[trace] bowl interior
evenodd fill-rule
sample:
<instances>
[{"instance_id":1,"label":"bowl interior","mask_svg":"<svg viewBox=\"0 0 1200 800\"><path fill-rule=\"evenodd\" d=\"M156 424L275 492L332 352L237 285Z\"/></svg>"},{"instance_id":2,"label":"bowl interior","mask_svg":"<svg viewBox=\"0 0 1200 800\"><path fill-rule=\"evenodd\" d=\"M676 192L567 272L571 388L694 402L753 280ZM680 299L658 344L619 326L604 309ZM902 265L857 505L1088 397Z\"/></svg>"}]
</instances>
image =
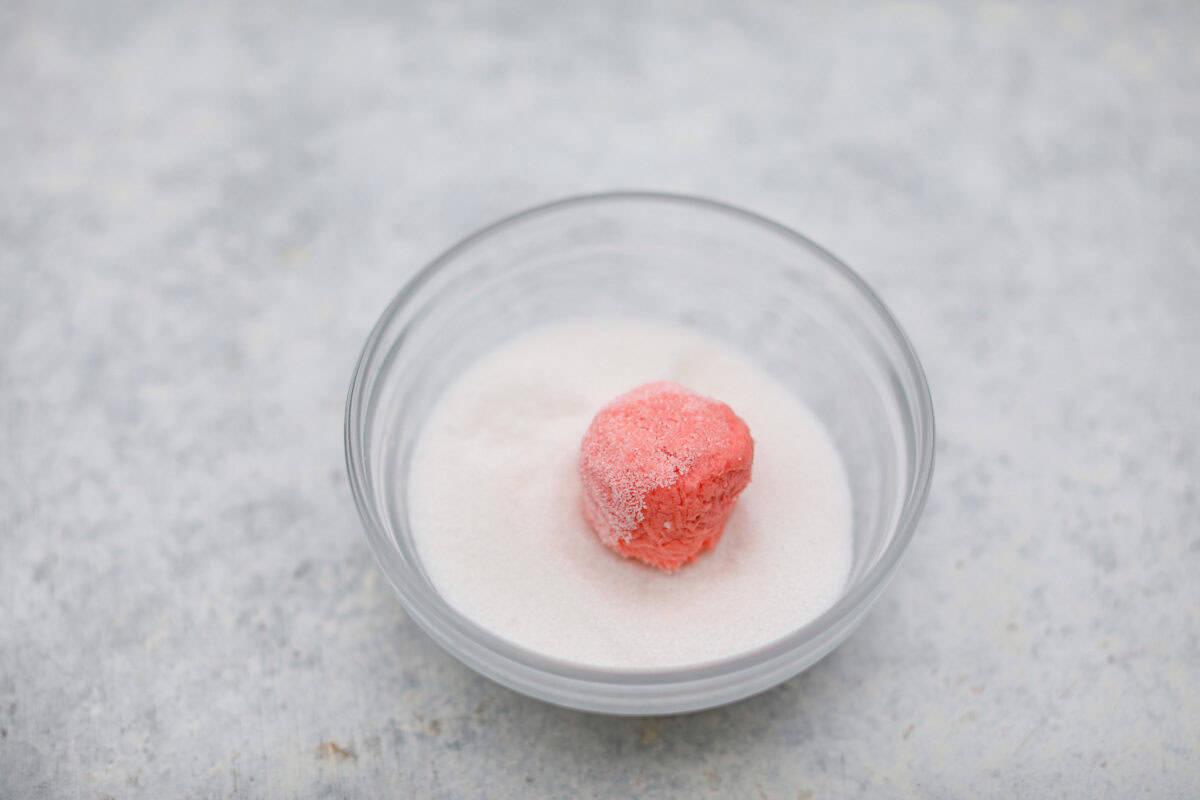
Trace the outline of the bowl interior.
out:
<instances>
[{"instance_id":1,"label":"bowl interior","mask_svg":"<svg viewBox=\"0 0 1200 800\"><path fill-rule=\"evenodd\" d=\"M504 341L547 322L612 315L678 323L726 341L771 372L822 417L842 452L853 494L854 561L845 594L880 575L877 566L901 536L907 537L924 497L932 451L932 417L923 376L907 342L881 303L852 272L806 239L761 218L717 204L667 196L626 194L583 198L536 209L500 223L462 242L423 271L390 306L364 351L350 399L357 449L348 456L363 479L356 491L368 528L377 524L395 552L380 562L402 563L428 585L409 533L406 489L412 449L423 422L442 390L474 359Z\"/></svg>"}]
</instances>

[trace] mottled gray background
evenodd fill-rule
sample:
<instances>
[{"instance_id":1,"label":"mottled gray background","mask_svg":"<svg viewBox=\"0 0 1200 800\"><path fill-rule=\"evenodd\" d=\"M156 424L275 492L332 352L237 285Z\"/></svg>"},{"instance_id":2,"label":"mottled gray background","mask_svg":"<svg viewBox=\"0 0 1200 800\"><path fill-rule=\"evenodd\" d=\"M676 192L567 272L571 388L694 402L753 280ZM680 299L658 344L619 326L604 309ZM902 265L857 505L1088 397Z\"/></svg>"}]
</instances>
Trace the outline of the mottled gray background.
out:
<instances>
[{"instance_id":1,"label":"mottled gray background","mask_svg":"<svg viewBox=\"0 0 1200 800\"><path fill-rule=\"evenodd\" d=\"M290 796L642 796L831 797L1194 796L1200 786L1200 52L1200 4L1180 3L980 4L564 3L111 3L7 1L0 15L0 796L196 798ZM546 707L480 679L442 653L408 620L369 557L342 470L341 407L355 357L378 312L412 270L469 231L527 204L617 186L701 193L758 210L812 235L861 271L891 305L925 360L939 416L938 466L930 504L911 551L882 602L850 641L802 677L736 706L674 719L608 719Z\"/></svg>"}]
</instances>

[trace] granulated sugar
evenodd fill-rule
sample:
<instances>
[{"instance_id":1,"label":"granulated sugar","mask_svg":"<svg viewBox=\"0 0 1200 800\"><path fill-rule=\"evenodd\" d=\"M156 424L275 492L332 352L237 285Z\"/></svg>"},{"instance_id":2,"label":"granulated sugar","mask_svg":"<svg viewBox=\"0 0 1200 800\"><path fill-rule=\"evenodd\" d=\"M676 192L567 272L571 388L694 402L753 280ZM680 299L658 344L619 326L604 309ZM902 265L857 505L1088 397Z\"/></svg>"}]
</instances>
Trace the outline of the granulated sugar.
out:
<instances>
[{"instance_id":1,"label":"granulated sugar","mask_svg":"<svg viewBox=\"0 0 1200 800\"><path fill-rule=\"evenodd\" d=\"M445 600L476 623L521 646L555 658L592 666L626 668L678 667L717 660L762 646L801 627L835 602L844 587L852 561L851 495L841 458L822 423L784 387L752 363L717 342L683 328L613 319L546 326L504 345L469 367L446 391L419 436L411 468L408 495L414 543L428 575ZM581 438L598 409L637 385L657 380L674 381L730 405L748 425L755 441L753 479L741 496L715 549L673 574L616 555L599 541L583 516L578 463Z\"/></svg>"}]
</instances>

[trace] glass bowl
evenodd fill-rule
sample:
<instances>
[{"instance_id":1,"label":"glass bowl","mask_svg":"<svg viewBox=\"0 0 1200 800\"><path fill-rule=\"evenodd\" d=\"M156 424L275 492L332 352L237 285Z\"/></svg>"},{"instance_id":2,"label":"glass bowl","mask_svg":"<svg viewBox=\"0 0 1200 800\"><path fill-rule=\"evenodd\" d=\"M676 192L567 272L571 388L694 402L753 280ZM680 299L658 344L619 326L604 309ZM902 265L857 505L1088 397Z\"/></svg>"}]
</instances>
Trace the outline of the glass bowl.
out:
<instances>
[{"instance_id":1,"label":"glass bowl","mask_svg":"<svg viewBox=\"0 0 1200 800\"><path fill-rule=\"evenodd\" d=\"M418 272L389 304L365 344L349 389L345 426L346 459L351 487L372 551L409 615L440 645L472 669L519 692L554 704L595 712L637 715L681 713L720 705L758 693L796 675L831 651L853 631L884 587L911 538L927 494L933 465L934 421L926 379L910 343L883 303L855 273L809 239L758 215L713 201L667 194L613 193L565 199L516 214L469 236ZM545 323L602 315L672 321L722 339L762 365L806 402L826 424L841 450L853 494L854 562L841 598L817 618L767 646L720 661L675 669L601 669L555 660L503 640L464 617L442 599L422 568L409 528L406 486L415 439L440 392L474 359L508 338Z\"/></svg>"}]
</instances>

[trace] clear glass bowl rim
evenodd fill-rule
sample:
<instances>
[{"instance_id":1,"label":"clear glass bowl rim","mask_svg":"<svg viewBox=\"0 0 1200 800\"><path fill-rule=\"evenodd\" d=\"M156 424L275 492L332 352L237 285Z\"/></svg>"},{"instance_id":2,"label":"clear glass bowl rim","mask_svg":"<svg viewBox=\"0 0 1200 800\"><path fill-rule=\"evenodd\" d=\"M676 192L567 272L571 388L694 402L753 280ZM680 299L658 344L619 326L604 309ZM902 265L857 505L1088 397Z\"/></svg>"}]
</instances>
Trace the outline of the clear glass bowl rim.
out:
<instances>
[{"instance_id":1,"label":"clear glass bowl rim","mask_svg":"<svg viewBox=\"0 0 1200 800\"><path fill-rule=\"evenodd\" d=\"M808 667L847 637L888 582L910 542L928 495L933 470L935 434L933 407L926 376L911 343L883 301L857 273L808 237L761 215L715 200L682 194L648 191L614 191L571 196L532 207L508 216L463 238L414 274L388 304L364 344L348 390L345 413L345 459L350 486L373 555L410 616L439 644L473 669L516 690L564 706L617 713L639 713L616 704L588 698L595 693L634 691L647 700L675 687L681 691L675 702L647 702L650 711L705 708L764 690ZM913 414L904 423L925 435L914 435L916 455L912 478L888 545L873 565L837 602L808 624L761 648L704 664L662 669L615 669L575 664L544 656L498 637L457 612L413 575L368 503L366 485L369 479L364 448L357 435L372 383L366 371L391 321L438 272L469 248L508 228L536 217L577 206L631 201L689 205L694 209L729 215L755 225L806 250L845 280L876 313L901 350L901 363L892 366L907 372L915 391L905 392ZM735 687L767 672L780 674L742 693ZM815 647L822 651L790 670L797 651ZM716 702L687 702L682 695L689 692L716 696ZM539 684L557 682L555 690L538 692Z\"/></svg>"}]
</instances>

